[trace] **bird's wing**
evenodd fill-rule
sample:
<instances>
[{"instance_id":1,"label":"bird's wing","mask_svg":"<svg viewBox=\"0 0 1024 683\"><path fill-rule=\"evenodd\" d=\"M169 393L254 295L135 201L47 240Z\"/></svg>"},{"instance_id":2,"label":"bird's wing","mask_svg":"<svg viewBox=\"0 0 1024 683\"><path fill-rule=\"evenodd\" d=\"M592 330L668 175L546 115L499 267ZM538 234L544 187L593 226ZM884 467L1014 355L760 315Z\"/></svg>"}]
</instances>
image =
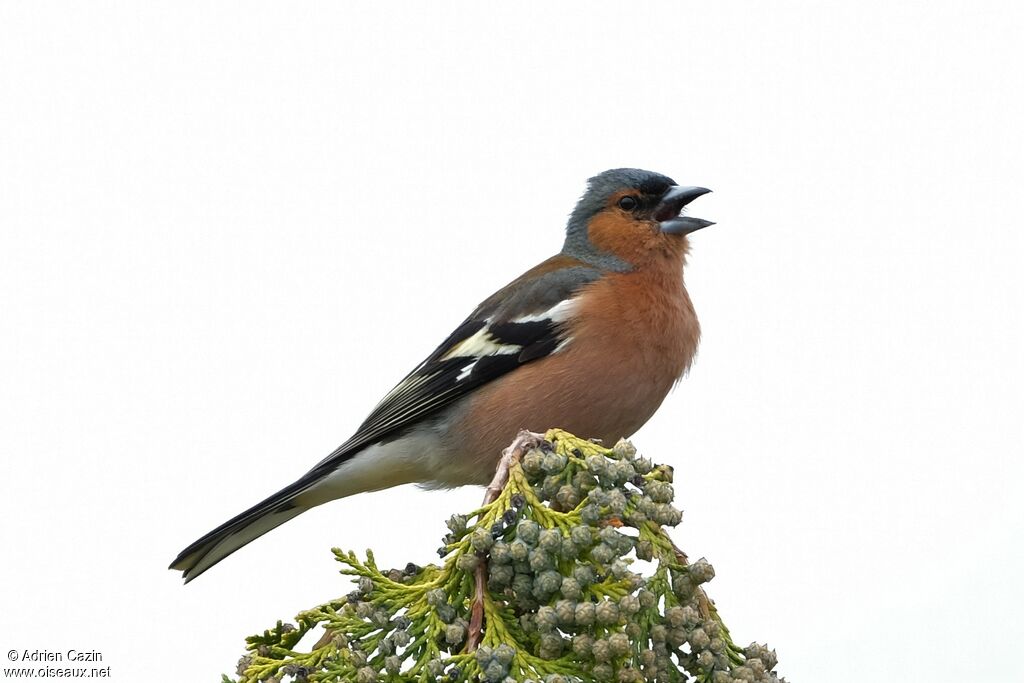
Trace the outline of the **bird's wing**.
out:
<instances>
[{"instance_id":1,"label":"bird's wing","mask_svg":"<svg viewBox=\"0 0 1024 683\"><path fill-rule=\"evenodd\" d=\"M563 323L573 313L574 298L582 287L600 277L599 270L580 265L569 266L561 261L567 257L554 257L529 271L483 303L426 359L385 396L352 437L316 466L311 474L333 469L366 446L403 431L463 397L475 389L527 363L557 352L566 340Z\"/></svg>"},{"instance_id":2,"label":"bird's wing","mask_svg":"<svg viewBox=\"0 0 1024 683\"><path fill-rule=\"evenodd\" d=\"M234 551L305 510L295 499L368 445L396 436L477 388L527 363L556 352L566 341L563 323L571 314L580 289L600 276L600 272L568 257L559 256L542 263L481 304L438 348L386 396L349 440L302 477L265 500L233 518L196 541L180 553L170 567L184 572L186 581L190 581Z\"/></svg>"}]
</instances>

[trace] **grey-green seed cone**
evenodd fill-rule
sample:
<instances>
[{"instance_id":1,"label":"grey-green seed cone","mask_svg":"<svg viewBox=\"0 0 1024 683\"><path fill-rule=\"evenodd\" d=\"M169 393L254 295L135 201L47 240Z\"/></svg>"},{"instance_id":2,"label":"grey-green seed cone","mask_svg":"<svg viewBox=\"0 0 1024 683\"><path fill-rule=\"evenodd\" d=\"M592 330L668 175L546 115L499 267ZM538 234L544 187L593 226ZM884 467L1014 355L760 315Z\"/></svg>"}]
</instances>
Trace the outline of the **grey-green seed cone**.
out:
<instances>
[{"instance_id":1,"label":"grey-green seed cone","mask_svg":"<svg viewBox=\"0 0 1024 683\"><path fill-rule=\"evenodd\" d=\"M498 497L474 513L448 518L441 566L408 564L404 570L380 570L369 550L364 562L353 553L333 552L358 585L350 594L299 614L296 625L282 624L248 639L248 652L237 664L240 683L301 681L488 682L574 683L588 681L631 682L777 683L775 651L754 643L744 649L735 644L703 589L714 577L714 569L704 558L690 564L672 543L664 528L678 525L683 515L673 504L672 469L639 456L633 446L623 440L611 449L553 429L510 463L507 482ZM326 632L310 653L293 650L305 634L319 626ZM478 580L486 589L476 596ZM474 610L482 625L474 627Z\"/></svg>"}]
</instances>

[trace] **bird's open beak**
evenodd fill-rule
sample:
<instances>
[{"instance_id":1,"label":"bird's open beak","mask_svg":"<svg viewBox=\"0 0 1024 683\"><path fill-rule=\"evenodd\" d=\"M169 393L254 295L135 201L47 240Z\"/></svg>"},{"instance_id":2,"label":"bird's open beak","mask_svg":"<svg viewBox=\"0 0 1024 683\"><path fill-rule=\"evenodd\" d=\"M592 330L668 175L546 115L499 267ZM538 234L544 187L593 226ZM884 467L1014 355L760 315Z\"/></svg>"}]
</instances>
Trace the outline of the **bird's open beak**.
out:
<instances>
[{"instance_id":1,"label":"bird's open beak","mask_svg":"<svg viewBox=\"0 0 1024 683\"><path fill-rule=\"evenodd\" d=\"M668 234L685 235L714 224L713 222L697 218L679 215L682 209L693 200L712 191L706 188L673 186L664 195L654 211L653 218L659 222L660 232Z\"/></svg>"}]
</instances>

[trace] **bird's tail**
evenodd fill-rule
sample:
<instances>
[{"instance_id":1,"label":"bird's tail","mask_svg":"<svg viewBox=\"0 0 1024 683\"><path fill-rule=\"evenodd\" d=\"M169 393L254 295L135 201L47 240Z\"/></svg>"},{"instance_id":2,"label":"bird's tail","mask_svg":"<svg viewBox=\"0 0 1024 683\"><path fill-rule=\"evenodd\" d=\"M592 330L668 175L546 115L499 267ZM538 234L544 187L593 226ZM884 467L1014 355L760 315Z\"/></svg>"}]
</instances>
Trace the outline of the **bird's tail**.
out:
<instances>
[{"instance_id":1,"label":"bird's tail","mask_svg":"<svg viewBox=\"0 0 1024 683\"><path fill-rule=\"evenodd\" d=\"M299 481L282 490L226 522L194 542L182 551L168 568L182 571L186 584L232 553L266 533L309 509L309 507L298 504L294 499L303 489Z\"/></svg>"}]
</instances>

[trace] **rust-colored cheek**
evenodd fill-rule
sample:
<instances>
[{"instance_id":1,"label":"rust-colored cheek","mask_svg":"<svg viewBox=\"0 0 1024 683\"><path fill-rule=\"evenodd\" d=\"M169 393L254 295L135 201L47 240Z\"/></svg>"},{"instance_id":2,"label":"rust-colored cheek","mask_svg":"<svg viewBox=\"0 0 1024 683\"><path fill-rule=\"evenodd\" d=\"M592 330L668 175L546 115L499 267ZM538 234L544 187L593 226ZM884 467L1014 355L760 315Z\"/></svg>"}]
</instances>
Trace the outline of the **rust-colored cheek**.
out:
<instances>
[{"instance_id":1,"label":"rust-colored cheek","mask_svg":"<svg viewBox=\"0 0 1024 683\"><path fill-rule=\"evenodd\" d=\"M601 213L592 219L588 227L588 236L591 243L599 249L613 254L631 263L637 263L645 250L650 247L649 243L652 237L649 227L643 223L626 217L617 213Z\"/></svg>"}]
</instances>

